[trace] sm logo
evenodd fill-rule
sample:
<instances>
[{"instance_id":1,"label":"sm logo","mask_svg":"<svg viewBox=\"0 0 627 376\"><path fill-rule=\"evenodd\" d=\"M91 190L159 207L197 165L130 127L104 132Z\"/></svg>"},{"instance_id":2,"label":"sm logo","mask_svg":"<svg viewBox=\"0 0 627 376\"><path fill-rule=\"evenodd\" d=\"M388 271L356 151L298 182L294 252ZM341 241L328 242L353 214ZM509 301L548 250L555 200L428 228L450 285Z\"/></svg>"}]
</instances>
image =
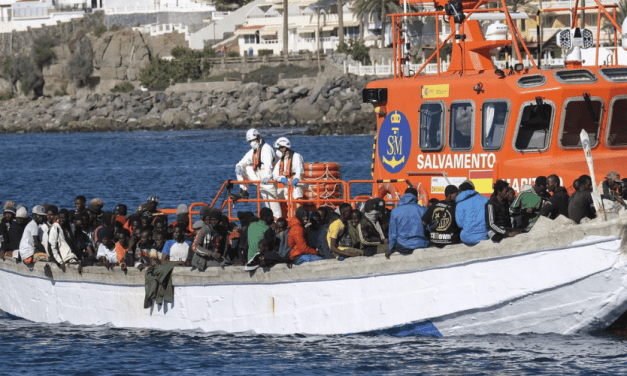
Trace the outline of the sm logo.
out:
<instances>
[{"instance_id":1,"label":"sm logo","mask_svg":"<svg viewBox=\"0 0 627 376\"><path fill-rule=\"evenodd\" d=\"M387 116L382 123L379 131L378 144L377 143L379 159L386 170L391 173L395 173L399 172L403 169L409 158L412 143L411 134L411 130L407 119L403 113L398 111L394 111Z\"/></svg>"}]
</instances>

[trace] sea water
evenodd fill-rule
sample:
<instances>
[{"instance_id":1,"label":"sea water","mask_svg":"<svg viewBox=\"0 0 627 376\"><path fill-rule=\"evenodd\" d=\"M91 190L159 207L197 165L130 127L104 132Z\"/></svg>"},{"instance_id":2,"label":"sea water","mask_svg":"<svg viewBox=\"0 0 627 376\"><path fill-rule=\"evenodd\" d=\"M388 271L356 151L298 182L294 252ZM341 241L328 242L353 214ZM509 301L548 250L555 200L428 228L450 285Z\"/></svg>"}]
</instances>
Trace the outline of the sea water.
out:
<instances>
[{"instance_id":1,"label":"sea water","mask_svg":"<svg viewBox=\"0 0 627 376\"><path fill-rule=\"evenodd\" d=\"M77 374L100 374L123 375L141 373L156 374L257 374L280 375L303 374L548 374L623 374L627 365L627 348L624 336L606 333L565 336L536 334L473 336L445 338L380 335L308 336L299 335L281 336L259 335L252 333L230 334L189 331L168 331L39 324L0 315L0 374L24 373L38 375ZM117 203L126 203L131 211L156 192L160 198L160 208L175 208L179 203L211 202L225 180L234 178L234 166L248 149L244 131L205 131L2 135L0 141L2 190L0 200L14 200L30 209L35 205L48 203L72 209L75 196L98 197L104 201L106 210L112 210ZM370 179L373 136L302 136L295 130L261 130L266 142L273 143L280 135L289 137L294 149L303 155L305 161L333 161L341 163L343 179ZM353 195L369 193L371 188L365 185L353 187ZM233 211L253 209L239 203Z\"/></svg>"}]
</instances>

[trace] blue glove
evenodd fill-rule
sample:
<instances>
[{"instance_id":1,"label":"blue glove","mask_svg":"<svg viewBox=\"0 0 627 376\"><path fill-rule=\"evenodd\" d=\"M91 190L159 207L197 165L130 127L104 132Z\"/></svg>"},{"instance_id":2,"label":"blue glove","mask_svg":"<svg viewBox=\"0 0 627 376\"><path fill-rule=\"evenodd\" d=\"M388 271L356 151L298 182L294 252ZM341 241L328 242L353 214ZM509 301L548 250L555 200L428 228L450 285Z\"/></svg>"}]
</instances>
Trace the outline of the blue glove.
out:
<instances>
[{"instance_id":1,"label":"blue glove","mask_svg":"<svg viewBox=\"0 0 627 376\"><path fill-rule=\"evenodd\" d=\"M269 180L269 178L268 177L264 177L261 181L262 184L268 184Z\"/></svg>"},{"instance_id":2,"label":"blue glove","mask_svg":"<svg viewBox=\"0 0 627 376\"><path fill-rule=\"evenodd\" d=\"M280 180L281 183L285 186L287 186L287 179L284 177L283 176Z\"/></svg>"},{"instance_id":3,"label":"blue glove","mask_svg":"<svg viewBox=\"0 0 627 376\"><path fill-rule=\"evenodd\" d=\"M294 178L292 181L292 185L295 186L298 184L299 180L300 179Z\"/></svg>"},{"instance_id":4,"label":"blue glove","mask_svg":"<svg viewBox=\"0 0 627 376\"><path fill-rule=\"evenodd\" d=\"M241 166L240 165L236 165L236 167L235 171L236 175L241 175L243 174L243 170Z\"/></svg>"}]
</instances>

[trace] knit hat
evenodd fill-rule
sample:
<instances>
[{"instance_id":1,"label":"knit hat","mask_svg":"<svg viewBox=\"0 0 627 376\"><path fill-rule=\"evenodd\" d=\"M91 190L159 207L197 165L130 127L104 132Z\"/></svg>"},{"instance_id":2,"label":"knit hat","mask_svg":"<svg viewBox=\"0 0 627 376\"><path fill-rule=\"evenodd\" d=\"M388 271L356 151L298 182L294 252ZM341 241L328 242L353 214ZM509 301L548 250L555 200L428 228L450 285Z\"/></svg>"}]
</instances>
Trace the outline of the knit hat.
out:
<instances>
[{"instance_id":1,"label":"knit hat","mask_svg":"<svg viewBox=\"0 0 627 376\"><path fill-rule=\"evenodd\" d=\"M368 213L374 210L381 211L385 208L385 203L383 199L377 198L376 198L366 201L364 208L364 213Z\"/></svg>"},{"instance_id":2,"label":"knit hat","mask_svg":"<svg viewBox=\"0 0 627 376\"><path fill-rule=\"evenodd\" d=\"M185 214L189 213L187 205L183 204L179 204L181 205L178 205L176 215Z\"/></svg>"},{"instance_id":3,"label":"knit hat","mask_svg":"<svg viewBox=\"0 0 627 376\"><path fill-rule=\"evenodd\" d=\"M52 212L53 214L57 214L59 210L57 206L53 205L49 205L46 211L48 212Z\"/></svg>"},{"instance_id":4,"label":"knit hat","mask_svg":"<svg viewBox=\"0 0 627 376\"><path fill-rule=\"evenodd\" d=\"M157 204L159 203L159 199L157 195L158 194L152 194L147 200L147 202L156 202Z\"/></svg>"},{"instance_id":5,"label":"knit hat","mask_svg":"<svg viewBox=\"0 0 627 376\"><path fill-rule=\"evenodd\" d=\"M28 218L28 213L26 208L22 207L20 207L16 212L16 218Z\"/></svg>"},{"instance_id":6,"label":"knit hat","mask_svg":"<svg viewBox=\"0 0 627 376\"><path fill-rule=\"evenodd\" d=\"M260 219L267 218L268 216L272 216L274 219L273 213L271 209L266 207L263 207L260 211ZM220 218L221 220L221 217Z\"/></svg>"},{"instance_id":7,"label":"knit hat","mask_svg":"<svg viewBox=\"0 0 627 376\"><path fill-rule=\"evenodd\" d=\"M16 212L16 208L14 206L8 205L10 206L6 206L3 211L5 213L11 213L15 214Z\"/></svg>"},{"instance_id":8,"label":"knit hat","mask_svg":"<svg viewBox=\"0 0 627 376\"><path fill-rule=\"evenodd\" d=\"M448 185L445 189L445 196L447 196L451 194L458 193L459 190L458 189L455 185Z\"/></svg>"},{"instance_id":9,"label":"knit hat","mask_svg":"<svg viewBox=\"0 0 627 376\"><path fill-rule=\"evenodd\" d=\"M217 210L211 210L209 214L209 218L213 219L214 218L215 218L219 220L221 219L222 215L221 211Z\"/></svg>"},{"instance_id":10,"label":"knit hat","mask_svg":"<svg viewBox=\"0 0 627 376\"><path fill-rule=\"evenodd\" d=\"M205 224L202 220L197 220L193 225L193 229L197 229L201 228L206 225Z\"/></svg>"}]
</instances>

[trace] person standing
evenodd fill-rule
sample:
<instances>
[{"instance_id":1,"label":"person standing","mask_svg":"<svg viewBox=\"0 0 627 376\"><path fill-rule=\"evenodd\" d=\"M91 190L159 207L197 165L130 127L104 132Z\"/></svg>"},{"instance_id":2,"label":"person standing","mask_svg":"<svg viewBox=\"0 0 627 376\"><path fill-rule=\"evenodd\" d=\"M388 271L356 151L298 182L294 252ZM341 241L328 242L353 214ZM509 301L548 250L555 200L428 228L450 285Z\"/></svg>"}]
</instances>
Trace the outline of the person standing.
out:
<instances>
[{"instance_id":1,"label":"person standing","mask_svg":"<svg viewBox=\"0 0 627 376\"><path fill-rule=\"evenodd\" d=\"M268 200L276 200L277 197L276 186L271 182L273 169L273 163L275 156L274 149L270 145L265 143L257 130L253 128L248 130L246 136L246 140L250 145L251 148L237 164L235 169L237 180L242 181L248 180L253 181L261 181L260 192L262 198ZM236 194L231 194L231 198L234 200L249 198L248 188L246 184L240 184L240 191ZM281 217L281 210L279 202L266 202L266 206L271 209L275 218Z\"/></svg>"},{"instance_id":2,"label":"person standing","mask_svg":"<svg viewBox=\"0 0 627 376\"><path fill-rule=\"evenodd\" d=\"M284 199L288 198L288 181L294 187L292 197L296 200L303 198L303 189L302 184L298 185L304 170L304 162L302 156L292 150L290 141L285 137L281 137L274 144L275 149L277 149L276 154L279 159L277 163L275 164L273 172L273 179L283 185L283 188L278 188L278 197Z\"/></svg>"}]
</instances>

